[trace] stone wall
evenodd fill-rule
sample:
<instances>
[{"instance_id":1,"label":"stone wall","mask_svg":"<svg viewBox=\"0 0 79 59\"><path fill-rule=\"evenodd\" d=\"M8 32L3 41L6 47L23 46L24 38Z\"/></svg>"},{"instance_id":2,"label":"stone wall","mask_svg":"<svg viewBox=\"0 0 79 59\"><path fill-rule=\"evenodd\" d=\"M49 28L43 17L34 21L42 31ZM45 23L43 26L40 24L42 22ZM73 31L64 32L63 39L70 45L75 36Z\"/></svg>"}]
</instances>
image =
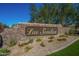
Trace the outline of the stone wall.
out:
<instances>
[{"instance_id":1,"label":"stone wall","mask_svg":"<svg viewBox=\"0 0 79 59\"><path fill-rule=\"evenodd\" d=\"M45 27L43 26L52 27L57 27L58 29L58 34L56 35L60 34L64 34L65 30L66 29L67 31L67 28L62 27L60 24L46 24L32 23L22 23L18 24L12 28L8 28L10 29L6 28L1 34L3 38L4 42L4 45L6 45L5 42L8 42L8 40L12 40L15 39L17 41L21 40L25 40L29 38L29 37L25 35L25 27L28 26L40 26ZM31 36L30 35L30 37L31 37ZM33 37L32 36L32 38L33 38Z\"/></svg>"}]
</instances>

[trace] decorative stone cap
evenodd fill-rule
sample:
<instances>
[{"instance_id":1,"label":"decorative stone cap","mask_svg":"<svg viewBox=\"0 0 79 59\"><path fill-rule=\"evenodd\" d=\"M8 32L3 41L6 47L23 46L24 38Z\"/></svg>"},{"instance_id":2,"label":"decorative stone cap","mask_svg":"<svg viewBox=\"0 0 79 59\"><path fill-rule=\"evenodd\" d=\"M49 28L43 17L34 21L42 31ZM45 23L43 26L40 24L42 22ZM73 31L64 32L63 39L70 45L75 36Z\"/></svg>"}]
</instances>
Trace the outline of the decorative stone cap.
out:
<instances>
[{"instance_id":1,"label":"decorative stone cap","mask_svg":"<svg viewBox=\"0 0 79 59\"><path fill-rule=\"evenodd\" d=\"M19 23L16 25L21 25L32 26L43 27L51 27L53 26L58 27L56 26L60 27L63 25L59 24L49 24L37 23Z\"/></svg>"}]
</instances>

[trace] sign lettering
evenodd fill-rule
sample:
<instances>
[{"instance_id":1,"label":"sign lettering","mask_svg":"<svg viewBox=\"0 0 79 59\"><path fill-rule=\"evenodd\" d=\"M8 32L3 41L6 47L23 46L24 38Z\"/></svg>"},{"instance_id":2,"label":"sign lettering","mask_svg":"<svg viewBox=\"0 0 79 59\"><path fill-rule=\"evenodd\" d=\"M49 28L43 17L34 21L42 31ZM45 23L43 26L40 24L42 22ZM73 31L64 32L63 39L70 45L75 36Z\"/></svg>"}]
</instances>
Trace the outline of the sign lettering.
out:
<instances>
[{"instance_id":1,"label":"sign lettering","mask_svg":"<svg viewBox=\"0 0 79 59\"><path fill-rule=\"evenodd\" d=\"M27 36L31 36L42 35L56 35L58 32L58 28L56 27L41 27L37 26L39 27L35 26L27 26L25 29L25 33Z\"/></svg>"}]
</instances>

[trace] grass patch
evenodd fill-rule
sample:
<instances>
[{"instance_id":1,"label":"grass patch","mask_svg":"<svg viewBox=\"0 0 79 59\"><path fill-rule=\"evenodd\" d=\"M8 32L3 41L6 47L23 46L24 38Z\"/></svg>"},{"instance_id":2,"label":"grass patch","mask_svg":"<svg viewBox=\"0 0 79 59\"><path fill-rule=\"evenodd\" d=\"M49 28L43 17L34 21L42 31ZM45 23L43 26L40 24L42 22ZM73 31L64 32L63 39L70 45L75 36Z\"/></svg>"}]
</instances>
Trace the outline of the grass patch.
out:
<instances>
[{"instance_id":1,"label":"grass patch","mask_svg":"<svg viewBox=\"0 0 79 59\"><path fill-rule=\"evenodd\" d=\"M9 55L10 52L11 51L5 48L0 48L0 56L4 56Z\"/></svg>"},{"instance_id":2,"label":"grass patch","mask_svg":"<svg viewBox=\"0 0 79 59\"><path fill-rule=\"evenodd\" d=\"M48 56L79 56L79 40L77 41L71 45L66 48L64 48L64 49L54 53L49 54Z\"/></svg>"}]
</instances>

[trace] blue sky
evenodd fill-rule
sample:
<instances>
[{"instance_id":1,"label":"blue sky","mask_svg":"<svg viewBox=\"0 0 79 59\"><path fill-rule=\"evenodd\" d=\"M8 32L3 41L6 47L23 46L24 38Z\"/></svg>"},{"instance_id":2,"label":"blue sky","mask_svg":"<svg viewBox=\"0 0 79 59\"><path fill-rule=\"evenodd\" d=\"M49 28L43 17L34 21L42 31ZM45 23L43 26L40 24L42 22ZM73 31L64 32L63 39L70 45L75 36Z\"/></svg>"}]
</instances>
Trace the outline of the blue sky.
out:
<instances>
[{"instance_id":1,"label":"blue sky","mask_svg":"<svg viewBox=\"0 0 79 59\"><path fill-rule=\"evenodd\" d=\"M28 22L30 19L30 11L29 10L30 4L24 4L20 3L22 4L0 4L0 22L4 23L5 24L10 25L15 24L19 22Z\"/></svg>"}]
</instances>

